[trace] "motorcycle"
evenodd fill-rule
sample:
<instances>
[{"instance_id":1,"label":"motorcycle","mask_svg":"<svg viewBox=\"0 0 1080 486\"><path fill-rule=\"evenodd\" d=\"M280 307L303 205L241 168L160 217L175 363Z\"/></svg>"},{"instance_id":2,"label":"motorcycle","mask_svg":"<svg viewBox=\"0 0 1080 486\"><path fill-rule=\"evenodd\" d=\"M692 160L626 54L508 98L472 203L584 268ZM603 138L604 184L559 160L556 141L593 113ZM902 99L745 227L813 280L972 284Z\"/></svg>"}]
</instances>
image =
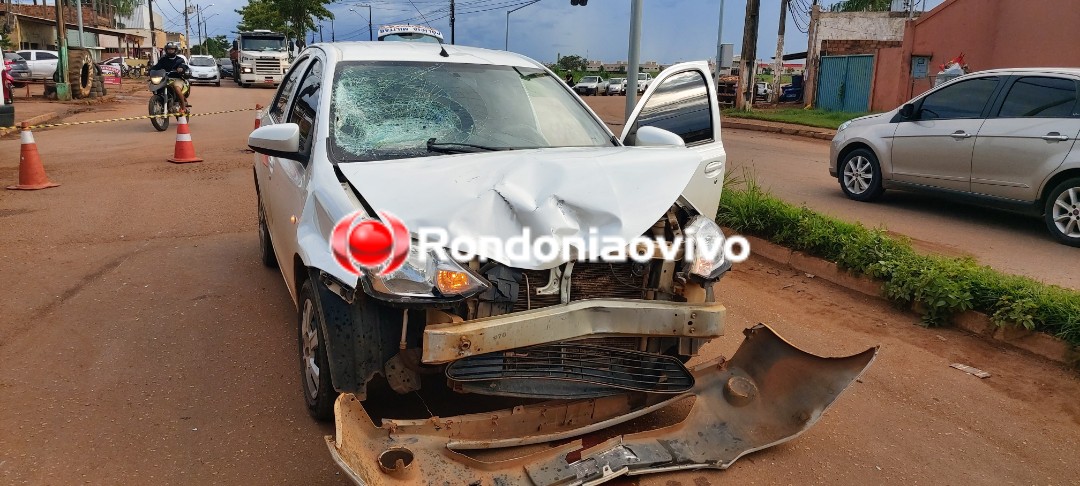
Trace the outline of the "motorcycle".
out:
<instances>
[{"instance_id":1,"label":"motorcycle","mask_svg":"<svg viewBox=\"0 0 1080 486\"><path fill-rule=\"evenodd\" d=\"M169 86L173 79L180 79L184 81L183 92L186 99L190 94L190 86L185 77L170 77L168 72L164 70L151 70L149 74L148 87L153 94L149 101L149 110L152 125L159 131L165 131L170 123L170 118L164 114L174 114L178 121L181 117L180 110L180 103Z\"/></svg>"}]
</instances>

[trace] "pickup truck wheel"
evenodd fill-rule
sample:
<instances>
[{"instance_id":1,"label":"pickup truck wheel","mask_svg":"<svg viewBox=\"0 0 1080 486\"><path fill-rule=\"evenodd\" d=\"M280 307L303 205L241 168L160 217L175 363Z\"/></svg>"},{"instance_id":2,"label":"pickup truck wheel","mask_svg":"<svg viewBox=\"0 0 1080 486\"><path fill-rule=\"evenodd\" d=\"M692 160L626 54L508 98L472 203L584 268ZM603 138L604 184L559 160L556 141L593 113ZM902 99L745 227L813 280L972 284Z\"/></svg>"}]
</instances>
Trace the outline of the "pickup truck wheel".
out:
<instances>
[{"instance_id":1,"label":"pickup truck wheel","mask_svg":"<svg viewBox=\"0 0 1080 486\"><path fill-rule=\"evenodd\" d=\"M1049 231L1059 242L1076 247L1080 247L1080 178L1073 178L1064 181L1051 190L1047 197L1044 215L1045 222Z\"/></svg>"},{"instance_id":2,"label":"pickup truck wheel","mask_svg":"<svg viewBox=\"0 0 1080 486\"><path fill-rule=\"evenodd\" d=\"M307 279L300 289L298 313L298 339L301 361L301 371L302 389L309 414L318 421L332 421L334 403L338 395L332 384L331 375L322 328L324 316L316 300L313 287L316 283L311 279Z\"/></svg>"}]
</instances>

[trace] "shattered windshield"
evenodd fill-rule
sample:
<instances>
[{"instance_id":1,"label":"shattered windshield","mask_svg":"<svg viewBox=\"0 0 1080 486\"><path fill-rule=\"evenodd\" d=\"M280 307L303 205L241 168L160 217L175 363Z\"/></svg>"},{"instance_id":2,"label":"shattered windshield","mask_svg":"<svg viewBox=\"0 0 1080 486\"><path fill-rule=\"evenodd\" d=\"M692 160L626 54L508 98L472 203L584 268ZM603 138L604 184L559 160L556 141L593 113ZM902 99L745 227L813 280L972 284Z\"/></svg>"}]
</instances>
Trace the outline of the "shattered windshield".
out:
<instances>
[{"instance_id":1,"label":"shattered windshield","mask_svg":"<svg viewBox=\"0 0 1080 486\"><path fill-rule=\"evenodd\" d=\"M507 66L414 62L342 62L337 66L331 102L331 141L334 158L344 161L378 160L433 155L427 143L432 138L440 144L469 144L490 149L524 149L554 147L595 147L612 145L611 137L589 112L568 93L561 82L543 70Z\"/></svg>"},{"instance_id":2,"label":"shattered windshield","mask_svg":"<svg viewBox=\"0 0 1080 486\"><path fill-rule=\"evenodd\" d=\"M284 51L286 48L284 37L270 38L256 37L254 38L243 38L242 43L242 50L249 51Z\"/></svg>"}]
</instances>

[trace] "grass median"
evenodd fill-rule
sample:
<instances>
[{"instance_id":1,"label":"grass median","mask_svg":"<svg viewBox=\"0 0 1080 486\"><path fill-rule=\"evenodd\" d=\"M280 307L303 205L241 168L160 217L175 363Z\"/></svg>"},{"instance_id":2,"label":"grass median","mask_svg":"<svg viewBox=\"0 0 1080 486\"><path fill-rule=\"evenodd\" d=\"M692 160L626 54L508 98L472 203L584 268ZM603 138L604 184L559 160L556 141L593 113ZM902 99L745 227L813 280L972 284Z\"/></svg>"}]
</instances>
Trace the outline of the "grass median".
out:
<instances>
[{"instance_id":1,"label":"grass median","mask_svg":"<svg viewBox=\"0 0 1080 486\"><path fill-rule=\"evenodd\" d=\"M888 236L883 229L870 229L858 224L848 223L781 200L767 193L749 176L744 179L726 181L717 222L741 233L761 237L777 244L834 262L841 267L882 281L886 298L921 309L923 323L928 326L947 325L955 314L968 310L985 312L997 326L1017 326L1054 335L1075 346L1080 346L1080 292L1046 284L1024 277L1004 274L967 258L956 258L916 253L908 241Z\"/></svg>"},{"instance_id":2,"label":"grass median","mask_svg":"<svg viewBox=\"0 0 1080 486\"><path fill-rule=\"evenodd\" d=\"M822 128L837 129L843 122L869 114L867 113L838 112L815 109L802 109L791 108L787 109L762 109L749 112L735 109L726 109L722 111L722 115L733 118L743 118L786 123Z\"/></svg>"}]
</instances>

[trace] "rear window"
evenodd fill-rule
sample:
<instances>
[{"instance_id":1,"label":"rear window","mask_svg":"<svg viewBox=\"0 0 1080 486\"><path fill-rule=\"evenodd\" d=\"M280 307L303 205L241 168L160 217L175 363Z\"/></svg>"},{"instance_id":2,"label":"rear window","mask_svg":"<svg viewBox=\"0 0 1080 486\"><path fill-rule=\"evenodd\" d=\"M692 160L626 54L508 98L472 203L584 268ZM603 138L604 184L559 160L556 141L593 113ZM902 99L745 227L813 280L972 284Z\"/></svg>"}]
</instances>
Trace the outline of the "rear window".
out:
<instances>
[{"instance_id":1,"label":"rear window","mask_svg":"<svg viewBox=\"0 0 1080 486\"><path fill-rule=\"evenodd\" d=\"M1046 77L1025 77L1016 81L1009 90L998 117L1066 118L1077 115L1077 95L1076 82L1069 79Z\"/></svg>"}]
</instances>

